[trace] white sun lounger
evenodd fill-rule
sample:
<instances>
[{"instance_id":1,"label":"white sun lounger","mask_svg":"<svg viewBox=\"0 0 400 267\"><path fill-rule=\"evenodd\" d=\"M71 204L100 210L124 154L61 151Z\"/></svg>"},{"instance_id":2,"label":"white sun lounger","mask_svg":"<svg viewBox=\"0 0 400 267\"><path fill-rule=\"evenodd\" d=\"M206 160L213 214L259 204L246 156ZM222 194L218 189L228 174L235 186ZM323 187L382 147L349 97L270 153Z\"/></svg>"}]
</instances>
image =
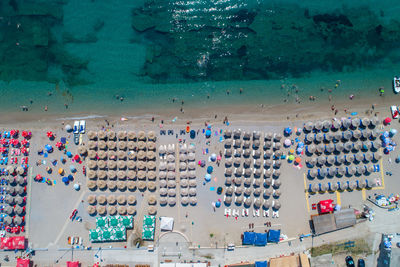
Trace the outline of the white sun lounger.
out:
<instances>
[{"instance_id":1,"label":"white sun lounger","mask_svg":"<svg viewBox=\"0 0 400 267\"><path fill-rule=\"evenodd\" d=\"M269 217L269 210L264 210L263 213L264 218L265 217Z\"/></svg>"},{"instance_id":2,"label":"white sun lounger","mask_svg":"<svg viewBox=\"0 0 400 267\"><path fill-rule=\"evenodd\" d=\"M253 217L259 217L260 216L260 212L257 208L257 210L253 210Z\"/></svg>"},{"instance_id":3,"label":"white sun lounger","mask_svg":"<svg viewBox=\"0 0 400 267\"><path fill-rule=\"evenodd\" d=\"M279 211L273 211L272 218L279 218Z\"/></svg>"},{"instance_id":4,"label":"white sun lounger","mask_svg":"<svg viewBox=\"0 0 400 267\"><path fill-rule=\"evenodd\" d=\"M228 216L226 215L231 216L231 209L229 209L225 208L224 212L224 216Z\"/></svg>"},{"instance_id":5,"label":"white sun lounger","mask_svg":"<svg viewBox=\"0 0 400 267\"><path fill-rule=\"evenodd\" d=\"M238 209L233 209L232 214L234 217L239 217L240 215L240 213Z\"/></svg>"}]
</instances>

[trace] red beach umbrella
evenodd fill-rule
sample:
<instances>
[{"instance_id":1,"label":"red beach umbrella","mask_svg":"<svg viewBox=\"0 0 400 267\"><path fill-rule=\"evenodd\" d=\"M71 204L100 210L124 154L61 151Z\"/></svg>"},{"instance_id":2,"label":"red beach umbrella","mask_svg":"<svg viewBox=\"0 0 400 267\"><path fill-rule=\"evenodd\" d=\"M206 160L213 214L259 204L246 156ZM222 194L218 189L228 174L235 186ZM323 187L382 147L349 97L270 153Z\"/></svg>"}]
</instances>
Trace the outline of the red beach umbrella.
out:
<instances>
[{"instance_id":1,"label":"red beach umbrella","mask_svg":"<svg viewBox=\"0 0 400 267\"><path fill-rule=\"evenodd\" d=\"M18 132L14 129L10 131L11 136L13 136L14 137L17 133Z\"/></svg>"},{"instance_id":2,"label":"red beach umbrella","mask_svg":"<svg viewBox=\"0 0 400 267\"><path fill-rule=\"evenodd\" d=\"M6 151L6 148L2 147L0 149L0 153L2 153Z\"/></svg>"},{"instance_id":3,"label":"red beach umbrella","mask_svg":"<svg viewBox=\"0 0 400 267\"><path fill-rule=\"evenodd\" d=\"M386 125L390 124L391 120L391 119L392 118L388 117L384 119L384 124Z\"/></svg>"},{"instance_id":4,"label":"red beach umbrella","mask_svg":"<svg viewBox=\"0 0 400 267\"><path fill-rule=\"evenodd\" d=\"M24 147L23 147L20 149L21 153L25 155L27 153L27 149Z\"/></svg>"},{"instance_id":5,"label":"red beach umbrella","mask_svg":"<svg viewBox=\"0 0 400 267\"><path fill-rule=\"evenodd\" d=\"M8 141L7 140L3 138L3 139L0 140L0 143L3 145L7 145L8 143Z\"/></svg>"},{"instance_id":6,"label":"red beach umbrella","mask_svg":"<svg viewBox=\"0 0 400 267\"><path fill-rule=\"evenodd\" d=\"M24 139L22 140L21 141L21 145L26 146L28 143L29 142L25 139Z\"/></svg>"},{"instance_id":7,"label":"red beach umbrella","mask_svg":"<svg viewBox=\"0 0 400 267\"><path fill-rule=\"evenodd\" d=\"M75 161L80 161L80 159L79 155L75 155L74 158Z\"/></svg>"},{"instance_id":8,"label":"red beach umbrella","mask_svg":"<svg viewBox=\"0 0 400 267\"><path fill-rule=\"evenodd\" d=\"M62 149L63 145L60 141L58 142L57 142L55 146L59 149Z\"/></svg>"},{"instance_id":9,"label":"red beach umbrella","mask_svg":"<svg viewBox=\"0 0 400 267\"><path fill-rule=\"evenodd\" d=\"M19 140L17 139L13 139L12 138L11 143L13 146L17 146L19 144Z\"/></svg>"},{"instance_id":10,"label":"red beach umbrella","mask_svg":"<svg viewBox=\"0 0 400 267\"><path fill-rule=\"evenodd\" d=\"M47 133L47 137L50 138L52 138L54 135L52 131L48 131Z\"/></svg>"},{"instance_id":11,"label":"red beach umbrella","mask_svg":"<svg viewBox=\"0 0 400 267\"><path fill-rule=\"evenodd\" d=\"M26 138L28 136L28 132L24 130L24 132L23 130L21 136L22 134L22 137Z\"/></svg>"}]
</instances>

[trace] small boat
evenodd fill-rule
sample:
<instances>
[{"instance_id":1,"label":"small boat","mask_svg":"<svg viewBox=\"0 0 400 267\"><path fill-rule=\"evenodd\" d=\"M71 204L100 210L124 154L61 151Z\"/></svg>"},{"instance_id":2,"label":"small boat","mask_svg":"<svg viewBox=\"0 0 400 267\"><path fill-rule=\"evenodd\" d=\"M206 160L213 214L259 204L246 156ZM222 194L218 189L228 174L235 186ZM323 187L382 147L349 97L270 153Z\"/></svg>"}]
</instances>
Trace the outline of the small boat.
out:
<instances>
[{"instance_id":1,"label":"small boat","mask_svg":"<svg viewBox=\"0 0 400 267\"><path fill-rule=\"evenodd\" d=\"M85 120L81 120L79 123L79 133L81 134L85 134L86 127L86 123Z\"/></svg>"},{"instance_id":2,"label":"small boat","mask_svg":"<svg viewBox=\"0 0 400 267\"><path fill-rule=\"evenodd\" d=\"M390 107L391 112L393 120L394 119L398 119L399 117L399 112L396 106L395 107L394 105Z\"/></svg>"},{"instance_id":3,"label":"small boat","mask_svg":"<svg viewBox=\"0 0 400 267\"><path fill-rule=\"evenodd\" d=\"M393 89L396 94L400 92L400 77L394 77L393 82Z\"/></svg>"}]
</instances>

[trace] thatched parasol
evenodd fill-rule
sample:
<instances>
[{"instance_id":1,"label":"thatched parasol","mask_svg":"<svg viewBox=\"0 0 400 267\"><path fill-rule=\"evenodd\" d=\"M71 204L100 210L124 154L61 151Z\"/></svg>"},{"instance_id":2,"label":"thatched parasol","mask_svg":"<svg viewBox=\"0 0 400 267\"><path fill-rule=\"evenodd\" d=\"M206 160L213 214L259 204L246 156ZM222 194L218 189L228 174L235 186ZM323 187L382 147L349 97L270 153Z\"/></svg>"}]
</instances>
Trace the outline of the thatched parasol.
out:
<instances>
[{"instance_id":1,"label":"thatched parasol","mask_svg":"<svg viewBox=\"0 0 400 267\"><path fill-rule=\"evenodd\" d=\"M167 182L167 186L170 188L175 188L176 186L176 182L174 180L170 180Z\"/></svg>"},{"instance_id":2,"label":"thatched parasol","mask_svg":"<svg viewBox=\"0 0 400 267\"><path fill-rule=\"evenodd\" d=\"M97 187L97 183L95 181L89 180L86 184L90 191L91 189L92 191L96 189Z\"/></svg>"},{"instance_id":3,"label":"thatched parasol","mask_svg":"<svg viewBox=\"0 0 400 267\"><path fill-rule=\"evenodd\" d=\"M335 156L331 155L330 155L326 158L326 162L331 165L335 163L336 159Z\"/></svg>"},{"instance_id":4,"label":"thatched parasol","mask_svg":"<svg viewBox=\"0 0 400 267\"><path fill-rule=\"evenodd\" d=\"M306 134L305 139L306 142L308 143L312 143L315 139L316 135L312 133L308 133L310 134Z\"/></svg>"},{"instance_id":5,"label":"thatched parasol","mask_svg":"<svg viewBox=\"0 0 400 267\"><path fill-rule=\"evenodd\" d=\"M253 203L252 202L251 198L246 198L244 202L244 205L248 207L251 207L249 206Z\"/></svg>"},{"instance_id":6,"label":"thatched parasol","mask_svg":"<svg viewBox=\"0 0 400 267\"><path fill-rule=\"evenodd\" d=\"M156 150L156 146L155 142L150 141L148 142L147 143L147 149L151 151L155 151Z\"/></svg>"},{"instance_id":7,"label":"thatched parasol","mask_svg":"<svg viewBox=\"0 0 400 267\"><path fill-rule=\"evenodd\" d=\"M163 171L160 171L158 175L159 179L166 179L167 177L167 172Z\"/></svg>"},{"instance_id":8,"label":"thatched parasol","mask_svg":"<svg viewBox=\"0 0 400 267\"><path fill-rule=\"evenodd\" d=\"M137 172L137 178L140 180L145 180L146 176L146 172L145 171L141 171L141 170Z\"/></svg>"},{"instance_id":9,"label":"thatched parasol","mask_svg":"<svg viewBox=\"0 0 400 267\"><path fill-rule=\"evenodd\" d=\"M147 179L150 181L157 179L156 178L156 173L153 171L148 171L147 175Z\"/></svg>"},{"instance_id":10,"label":"thatched parasol","mask_svg":"<svg viewBox=\"0 0 400 267\"><path fill-rule=\"evenodd\" d=\"M107 144L108 149L111 150L115 150L116 148L116 142L114 141L108 141Z\"/></svg>"},{"instance_id":11,"label":"thatched parasol","mask_svg":"<svg viewBox=\"0 0 400 267\"><path fill-rule=\"evenodd\" d=\"M102 130L97 132L97 137L102 140L106 139L107 135L105 131Z\"/></svg>"},{"instance_id":12,"label":"thatched parasol","mask_svg":"<svg viewBox=\"0 0 400 267\"><path fill-rule=\"evenodd\" d=\"M148 151L146 154L147 159L150 160L154 160L156 156L155 152L153 151Z\"/></svg>"},{"instance_id":13,"label":"thatched parasol","mask_svg":"<svg viewBox=\"0 0 400 267\"><path fill-rule=\"evenodd\" d=\"M323 153L325 150L325 145L321 143L316 146L316 151L319 153Z\"/></svg>"},{"instance_id":14,"label":"thatched parasol","mask_svg":"<svg viewBox=\"0 0 400 267\"><path fill-rule=\"evenodd\" d=\"M118 161L117 165L118 167L118 169L123 170L127 169L126 168L126 162L124 161Z\"/></svg>"},{"instance_id":15,"label":"thatched parasol","mask_svg":"<svg viewBox=\"0 0 400 267\"><path fill-rule=\"evenodd\" d=\"M224 129L224 137L227 138L231 138L232 136L232 131L230 129L226 129L225 131Z\"/></svg>"},{"instance_id":16,"label":"thatched parasol","mask_svg":"<svg viewBox=\"0 0 400 267\"><path fill-rule=\"evenodd\" d=\"M129 150L133 150L137 148L137 144L135 142L131 141L130 140L127 144L127 147Z\"/></svg>"},{"instance_id":17,"label":"thatched parasol","mask_svg":"<svg viewBox=\"0 0 400 267\"><path fill-rule=\"evenodd\" d=\"M341 154L341 155L336 156L336 163L339 165L345 162L346 160L346 159L345 155Z\"/></svg>"},{"instance_id":18,"label":"thatched parasol","mask_svg":"<svg viewBox=\"0 0 400 267\"><path fill-rule=\"evenodd\" d=\"M236 187L235 190L235 194L237 195L241 195L243 192L243 188L241 187Z\"/></svg>"},{"instance_id":19,"label":"thatched parasol","mask_svg":"<svg viewBox=\"0 0 400 267\"><path fill-rule=\"evenodd\" d=\"M242 196L238 196L237 198L236 196L235 202L237 205L241 205L243 203L244 197Z\"/></svg>"},{"instance_id":20,"label":"thatched parasol","mask_svg":"<svg viewBox=\"0 0 400 267\"><path fill-rule=\"evenodd\" d=\"M102 180L105 180L107 177L107 173L103 170L99 170L97 173L97 177Z\"/></svg>"},{"instance_id":21,"label":"thatched parasol","mask_svg":"<svg viewBox=\"0 0 400 267\"><path fill-rule=\"evenodd\" d=\"M119 131L117 135L119 141L120 140L126 140L127 136L127 132L125 131Z\"/></svg>"},{"instance_id":22,"label":"thatched parasol","mask_svg":"<svg viewBox=\"0 0 400 267\"><path fill-rule=\"evenodd\" d=\"M120 169L117 173L117 178L120 180L125 180L126 178L126 172L121 170Z\"/></svg>"},{"instance_id":23,"label":"thatched parasol","mask_svg":"<svg viewBox=\"0 0 400 267\"><path fill-rule=\"evenodd\" d=\"M174 188L170 188L169 190L168 188L168 196L170 197L174 197L176 194L176 190Z\"/></svg>"},{"instance_id":24,"label":"thatched parasol","mask_svg":"<svg viewBox=\"0 0 400 267\"><path fill-rule=\"evenodd\" d=\"M195 179L191 180L189 180L189 186L192 187L196 187L197 185L197 183Z\"/></svg>"},{"instance_id":25,"label":"thatched parasol","mask_svg":"<svg viewBox=\"0 0 400 267\"><path fill-rule=\"evenodd\" d=\"M99 160L97 163L98 168L103 169L106 167L106 162L103 160Z\"/></svg>"},{"instance_id":26,"label":"thatched parasol","mask_svg":"<svg viewBox=\"0 0 400 267\"><path fill-rule=\"evenodd\" d=\"M233 187L231 186L232 187L227 187L225 194L228 195L232 195L234 191Z\"/></svg>"},{"instance_id":27,"label":"thatched parasol","mask_svg":"<svg viewBox=\"0 0 400 267\"><path fill-rule=\"evenodd\" d=\"M273 205L273 209L278 210L281 208L281 205L279 201L277 200L275 200Z\"/></svg>"},{"instance_id":28,"label":"thatched parasol","mask_svg":"<svg viewBox=\"0 0 400 267\"><path fill-rule=\"evenodd\" d=\"M89 150L88 153L88 157L91 159L96 159L97 155L96 151L92 150Z\"/></svg>"},{"instance_id":29,"label":"thatched parasol","mask_svg":"<svg viewBox=\"0 0 400 267\"><path fill-rule=\"evenodd\" d=\"M359 153L355 154L355 160L358 162L362 162L364 159L364 155L362 153Z\"/></svg>"},{"instance_id":30,"label":"thatched parasol","mask_svg":"<svg viewBox=\"0 0 400 267\"><path fill-rule=\"evenodd\" d=\"M139 190L143 190L146 189L146 183L143 181L139 181L137 184L137 186Z\"/></svg>"},{"instance_id":31,"label":"thatched parasol","mask_svg":"<svg viewBox=\"0 0 400 267\"><path fill-rule=\"evenodd\" d=\"M78 145L78 153L81 155L85 155L87 152L87 148L84 146L80 145L79 147Z\"/></svg>"},{"instance_id":32,"label":"thatched parasol","mask_svg":"<svg viewBox=\"0 0 400 267\"><path fill-rule=\"evenodd\" d=\"M322 123L323 127L323 129L328 130L331 128L332 124L330 121L326 120L325 119Z\"/></svg>"},{"instance_id":33,"label":"thatched parasol","mask_svg":"<svg viewBox=\"0 0 400 267\"><path fill-rule=\"evenodd\" d=\"M247 178L249 179L244 179L244 184L247 188L248 187L251 185L252 181L252 179Z\"/></svg>"},{"instance_id":34,"label":"thatched parasol","mask_svg":"<svg viewBox=\"0 0 400 267\"><path fill-rule=\"evenodd\" d=\"M309 121L310 122L305 123L304 126L304 130L308 132L312 131L312 130L314 127L314 123Z\"/></svg>"},{"instance_id":35,"label":"thatched parasol","mask_svg":"<svg viewBox=\"0 0 400 267\"><path fill-rule=\"evenodd\" d=\"M110 205L115 205L116 203L116 199L114 195L111 195L107 196L107 203Z\"/></svg>"},{"instance_id":36,"label":"thatched parasol","mask_svg":"<svg viewBox=\"0 0 400 267\"><path fill-rule=\"evenodd\" d=\"M336 120L335 119L332 123L331 129L334 131L338 130L341 126L341 121Z\"/></svg>"},{"instance_id":37,"label":"thatched parasol","mask_svg":"<svg viewBox=\"0 0 400 267\"><path fill-rule=\"evenodd\" d=\"M135 205L136 203L136 197L134 195L130 195L127 197L127 201L128 205Z\"/></svg>"},{"instance_id":38,"label":"thatched parasol","mask_svg":"<svg viewBox=\"0 0 400 267\"><path fill-rule=\"evenodd\" d=\"M89 141L88 144L88 148L92 150L95 150L97 147L97 142L93 141Z\"/></svg>"},{"instance_id":39,"label":"thatched parasol","mask_svg":"<svg viewBox=\"0 0 400 267\"><path fill-rule=\"evenodd\" d=\"M167 179L169 180L173 179L174 180L176 176L175 172L171 171L168 171L167 174Z\"/></svg>"},{"instance_id":40,"label":"thatched parasol","mask_svg":"<svg viewBox=\"0 0 400 267\"><path fill-rule=\"evenodd\" d=\"M13 208L10 206L6 206L3 210L3 212L9 215L11 215L13 212Z\"/></svg>"},{"instance_id":41,"label":"thatched parasol","mask_svg":"<svg viewBox=\"0 0 400 267\"><path fill-rule=\"evenodd\" d=\"M335 150L338 152L342 152L344 149L344 147L342 143L339 143L335 144Z\"/></svg>"},{"instance_id":42,"label":"thatched parasol","mask_svg":"<svg viewBox=\"0 0 400 267\"><path fill-rule=\"evenodd\" d=\"M136 213L136 209L134 207L130 206L128 206L127 209L127 213L130 215L135 215Z\"/></svg>"},{"instance_id":43,"label":"thatched parasol","mask_svg":"<svg viewBox=\"0 0 400 267\"><path fill-rule=\"evenodd\" d=\"M97 203L101 205L105 205L107 203L107 199L104 195L100 195L96 197L97 201Z\"/></svg>"},{"instance_id":44,"label":"thatched parasol","mask_svg":"<svg viewBox=\"0 0 400 267\"><path fill-rule=\"evenodd\" d=\"M360 126L360 119L358 118L353 118L351 121L351 126L355 129Z\"/></svg>"},{"instance_id":45,"label":"thatched parasol","mask_svg":"<svg viewBox=\"0 0 400 267\"><path fill-rule=\"evenodd\" d=\"M93 131L89 131L87 135L88 135L89 140L93 140L97 138L97 133Z\"/></svg>"},{"instance_id":46,"label":"thatched parasol","mask_svg":"<svg viewBox=\"0 0 400 267\"><path fill-rule=\"evenodd\" d=\"M96 196L94 195L90 195L87 197L87 201L89 205L95 205L96 203Z\"/></svg>"},{"instance_id":47,"label":"thatched parasol","mask_svg":"<svg viewBox=\"0 0 400 267\"><path fill-rule=\"evenodd\" d=\"M104 150L100 150L97 154L99 159L103 160L106 159L107 155L107 154Z\"/></svg>"},{"instance_id":48,"label":"thatched parasol","mask_svg":"<svg viewBox=\"0 0 400 267\"><path fill-rule=\"evenodd\" d=\"M115 169L117 167L117 163L116 162L111 160L112 161L108 161L107 164L108 169L111 170Z\"/></svg>"},{"instance_id":49,"label":"thatched parasol","mask_svg":"<svg viewBox=\"0 0 400 267\"><path fill-rule=\"evenodd\" d=\"M342 128L345 129L349 128L350 127L352 122L351 119L346 118L346 120L345 118L342 122Z\"/></svg>"},{"instance_id":50,"label":"thatched parasol","mask_svg":"<svg viewBox=\"0 0 400 267\"><path fill-rule=\"evenodd\" d=\"M333 167L332 167L328 169L328 175L331 177L335 176L337 172L337 168Z\"/></svg>"},{"instance_id":51,"label":"thatched parasol","mask_svg":"<svg viewBox=\"0 0 400 267\"><path fill-rule=\"evenodd\" d=\"M126 182L122 181L118 181L117 184L118 189L121 191L125 191L127 187L127 186Z\"/></svg>"},{"instance_id":52,"label":"thatched parasol","mask_svg":"<svg viewBox=\"0 0 400 267\"><path fill-rule=\"evenodd\" d=\"M137 158L140 160L144 160L146 157L146 152L142 150L140 150L137 154Z\"/></svg>"},{"instance_id":53,"label":"thatched parasol","mask_svg":"<svg viewBox=\"0 0 400 267\"><path fill-rule=\"evenodd\" d=\"M356 139L357 139L361 138L362 134L360 130L357 129L353 131L353 138Z\"/></svg>"},{"instance_id":54,"label":"thatched parasol","mask_svg":"<svg viewBox=\"0 0 400 267\"><path fill-rule=\"evenodd\" d=\"M147 135L148 140L150 140L155 141L156 139L156 133L153 131L149 131Z\"/></svg>"},{"instance_id":55,"label":"thatched parasol","mask_svg":"<svg viewBox=\"0 0 400 267\"><path fill-rule=\"evenodd\" d=\"M120 205L125 205L127 201L126 198L126 196L124 195L119 195L117 198L117 203Z\"/></svg>"},{"instance_id":56,"label":"thatched parasol","mask_svg":"<svg viewBox=\"0 0 400 267\"><path fill-rule=\"evenodd\" d=\"M107 177L111 180L115 180L117 178L116 173L114 170L111 170L107 171Z\"/></svg>"},{"instance_id":57,"label":"thatched parasol","mask_svg":"<svg viewBox=\"0 0 400 267\"><path fill-rule=\"evenodd\" d=\"M194 170L196 167L196 163L194 162L189 162L188 165L188 169L190 170Z\"/></svg>"},{"instance_id":58,"label":"thatched parasol","mask_svg":"<svg viewBox=\"0 0 400 267\"><path fill-rule=\"evenodd\" d=\"M224 143L225 148L231 148L231 147L233 143L232 139L226 139Z\"/></svg>"},{"instance_id":59,"label":"thatched parasol","mask_svg":"<svg viewBox=\"0 0 400 267\"><path fill-rule=\"evenodd\" d=\"M107 136L108 140L115 140L116 136L116 135L115 131L111 130L107 132Z\"/></svg>"},{"instance_id":60,"label":"thatched parasol","mask_svg":"<svg viewBox=\"0 0 400 267\"><path fill-rule=\"evenodd\" d=\"M133 181L129 181L128 180L127 185L128 190L133 191L136 189L136 183Z\"/></svg>"},{"instance_id":61,"label":"thatched parasol","mask_svg":"<svg viewBox=\"0 0 400 267\"><path fill-rule=\"evenodd\" d=\"M346 167L346 171L349 176L351 176L355 174L356 172L356 167L354 166L349 166L351 167Z\"/></svg>"},{"instance_id":62,"label":"thatched parasol","mask_svg":"<svg viewBox=\"0 0 400 267\"><path fill-rule=\"evenodd\" d=\"M146 162L144 161L138 161L136 164L136 168L139 170L145 170L146 168Z\"/></svg>"},{"instance_id":63,"label":"thatched parasol","mask_svg":"<svg viewBox=\"0 0 400 267\"><path fill-rule=\"evenodd\" d=\"M370 160L371 162L373 158L373 154L370 152L366 152L364 155L364 161L369 162Z\"/></svg>"},{"instance_id":64,"label":"thatched parasol","mask_svg":"<svg viewBox=\"0 0 400 267\"><path fill-rule=\"evenodd\" d=\"M150 195L148 198L148 204L151 205L155 205L157 203L157 199L155 195Z\"/></svg>"},{"instance_id":65,"label":"thatched parasol","mask_svg":"<svg viewBox=\"0 0 400 267\"><path fill-rule=\"evenodd\" d=\"M113 191L116 190L117 186L117 183L114 181L109 181L108 180L107 185L109 189L109 190Z\"/></svg>"},{"instance_id":66,"label":"thatched parasol","mask_svg":"<svg viewBox=\"0 0 400 267\"><path fill-rule=\"evenodd\" d=\"M366 117L364 117L361 121L362 126L366 128L369 127L370 123L370 119Z\"/></svg>"},{"instance_id":67,"label":"thatched parasol","mask_svg":"<svg viewBox=\"0 0 400 267\"><path fill-rule=\"evenodd\" d=\"M92 206L88 206L87 209L88 214L90 215L94 215L96 212L96 207Z\"/></svg>"},{"instance_id":68,"label":"thatched parasol","mask_svg":"<svg viewBox=\"0 0 400 267\"><path fill-rule=\"evenodd\" d=\"M133 131L129 131L127 134L127 136L128 140L132 140L132 141L136 140L136 133Z\"/></svg>"},{"instance_id":69,"label":"thatched parasol","mask_svg":"<svg viewBox=\"0 0 400 267\"><path fill-rule=\"evenodd\" d=\"M364 139L368 139L370 138L372 134L371 130L367 129L366 129L362 131L362 138Z\"/></svg>"},{"instance_id":70,"label":"thatched parasol","mask_svg":"<svg viewBox=\"0 0 400 267\"><path fill-rule=\"evenodd\" d=\"M104 206L97 206L96 209L98 214L103 215L107 214L106 213L106 207Z\"/></svg>"},{"instance_id":71,"label":"thatched parasol","mask_svg":"<svg viewBox=\"0 0 400 267\"><path fill-rule=\"evenodd\" d=\"M365 166L357 166L356 171L358 174L362 175L366 173L366 171L367 171Z\"/></svg>"},{"instance_id":72,"label":"thatched parasol","mask_svg":"<svg viewBox=\"0 0 400 267\"><path fill-rule=\"evenodd\" d=\"M346 173L346 168L344 166L340 166L342 167L337 168L337 175L342 176Z\"/></svg>"},{"instance_id":73,"label":"thatched parasol","mask_svg":"<svg viewBox=\"0 0 400 267\"><path fill-rule=\"evenodd\" d=\"M232 176L232 172L233 172L232 168L226 168L225 171L225 176Z\"/></svg>"},{"instance_id":74,"label":"thatched parasol","mask_svg":"<svg viewBox=\"0 0 400 267\"><path fill-rule=\"evenodd\" d=\"M354 145L350 142L346 142L345 144L344 142L344 151L346 152L350 152L352 150L353 146Z\"/></svg>"},{"instance_id":75,"label":"thatched parasol","mask_svg":"<svg viewBox=\"0 0 400 267\"><path fill-rule=\"evenodd\" d=\"M117 208L113 206L109 206L107 209L107 211L109 215L115 215L117 212Z\"/></svg>"},{"instance_id":76,"label":"thatched parasol","mask_svg":"<svg viewBox=\"0 0 400 267\"><path fill-rule=\"evenodd\" d=\"M374 161L377 161L381 159L382 157L382 153L378 152L377 153L373 153L373 157Z\"/></svg>"},{"instance_id":77,"label":"thatched parasol","mask_svg":"<svg viewBox=\"0 0 400 267\"><path fill-rule=\"evenodd\" d=\"M150 206L148 209L148 214L151 215L155 215L157 212L157 210L155 206Z\"/></svg>"},{"instance_id":78,"label":"thatched parasol","mask_svg":"<svg viewBox=\"0 0 400 267\"><path fill-rule=\"evenodd\" d=\"M315 129L317 130L321 130L323 128L323 124L322 121L317 121L314 126Z\"/></svg>"},{"instance_id":79,"label":"thatched parasol","mask_svg":"<svg viewBox=\"0 0 400 267\"><path fill-rule=\"evenodd\" d=\"M126 215L127 211L127 208L124 206L120 206L116 209L118 210L118 214L121 215Z\"/></svg>"},{"instance_id":80,"label":"thatched parasol","mask_svg":"<svg viewBox=\"0 0 400 267\"><path fill-rule=\"evenodd\" d=\"M228 158L232 156L232 149L226 149L225 152L225 157L229 157Z\"/></svg>"},{"instance_id":81,"label":"thatched parasol","mask_svg":"<svg viewBox=\"0 0 400 267\"><path fill-rule=\"evenodd\" d=\"M324 165L326 162L326 157L324 156L318 156L317 161L320 166Z\"/></svg>"},{"instance_id":82,"label":"thatched parasol","mask_svg":"<svg viewBox=\"0 0 400 267\"><path fill-rule=\"evenodd\" d=\"M195 205L197 204L197 198L195 197L190 197L190 205L194 206Z\"/></svg>"},{"instance_id":83,"label":"thatched parasol","mask_svg":"<svg viewBox=\"0 0 400 267\"><path fill-rule=\"evenodd\" d=\"M274 138L275 143L276 142L279 142L282 138L282 134L278 133L277 133Z\"/></svg>"},{"instance_id":84,"label":"thatched parasol","mask_svg":"<svg viewBox=\"0 0 400 267\"><path fill-rule=\"evenodd\" d=\"M105 141L102 140L98 142L98 148L102 150L103 150L107 149L107 146Z\"/></svg>"},{"instance_id":85,"label":"thatched parasol","mask_svg":"<svg viewBox=\"0 0 400 267\"><path fill-rule=\"evenodd\" d=\"M139 131L137 137L138 137L138 141L139 140L145 141L146 139L146 133L143 131Z\"/></svg>"},{"instance_id":86,"label":"thatched parasol","mask_svg":"<svg viewBox=\"0 0 400 267\"><path fill-rule=\"evenodd\" d=\"M125 141L118 141L118 149L121 150L126 150L127 146L127 142Z\"/></svg>"},{"instance_id":87,"label":"thatched parasol","mask_svg":"<svg viewBox=\"0 0 400 267\"><path fill-rule=\"evenodd\" d=\"M354 161L354 157L355 159L354 154L350 154L345 156L345 161L350 164L351 163L355 162Z\"/></svg>"},{"instance_id":88,"label":"thatched parasol","mask_svg":"<svg viewBox=\"0 0 400 267\"><path fill-rule=\"evenodd\" d=\"M149 191L155 191L156 187L156 185L154 181L151 181L147 183L147 187Z\"/></svg>"}]
</instances>

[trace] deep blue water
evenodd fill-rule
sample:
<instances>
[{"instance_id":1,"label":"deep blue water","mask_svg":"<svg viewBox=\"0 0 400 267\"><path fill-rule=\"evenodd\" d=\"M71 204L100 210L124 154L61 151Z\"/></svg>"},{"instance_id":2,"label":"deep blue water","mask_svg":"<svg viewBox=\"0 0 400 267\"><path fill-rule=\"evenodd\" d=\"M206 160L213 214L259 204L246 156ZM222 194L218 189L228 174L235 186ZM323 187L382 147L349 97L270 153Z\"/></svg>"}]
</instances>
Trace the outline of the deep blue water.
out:
<instances>
[{"instance_id":1,"label":"deep blue water","mask_svg":"<svg viewBox=\"0 0 400 267\"><path fill-rule=\"evenodd\" d=\"M186 105L197 106L227 104L267 104L285 101L293 104L297 98L306 103L308 95L319 95L321 87L335 89L336 80L342 80L341 86L331 93L337 97L346 96L349 89L362 95L375 94L379 86L390 88L391 78L399 73L400 7L396 1L291 1L199 0L189 1L153 0L129 1L117 0L112 2L104 0L32 0L16 1L12 0L0 2L0 104L0 109L19 110L20 105L27 105L31 111L41 111L46 104L51 112L119 112L132 109L175 107L171 99L184 100ZM245 94L238 94L241 87Z\"/></svg>"}]
</instances>

